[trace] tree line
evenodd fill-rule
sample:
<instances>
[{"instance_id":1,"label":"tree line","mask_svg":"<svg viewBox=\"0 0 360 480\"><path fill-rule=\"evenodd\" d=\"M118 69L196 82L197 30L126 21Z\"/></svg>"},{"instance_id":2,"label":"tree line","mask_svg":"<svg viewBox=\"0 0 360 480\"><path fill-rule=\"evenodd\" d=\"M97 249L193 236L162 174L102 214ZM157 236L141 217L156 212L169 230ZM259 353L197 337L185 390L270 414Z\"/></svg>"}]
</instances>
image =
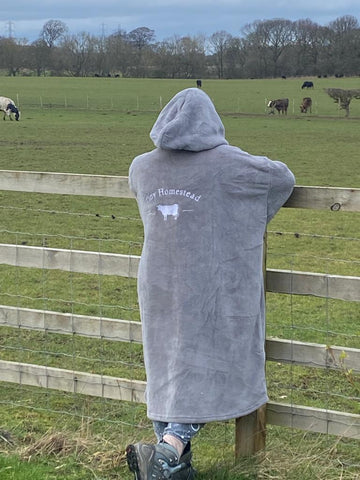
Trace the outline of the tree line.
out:
<instances>
[{"instance_id":1,"label":"tree line","mask_svg":"<svg viewBox=\"0 0 360 480\"><path fill-rule=\"evenodd\" d=\"M25 40L4 37L0 37L0 69L12 76L20 75L87 76L149 77L156 78L268 78L292 76L349 76L360 75L360 24L354 16L346 15L335 19L324 27L306 18L295 21L284 19L258 20L243 26L240 36L234 36L224 31L218 31L210 35L182 36L176 35L160 42L156 41L155 31L146 27L140 27L128 32L120 30L108 36L98 37L85 32L72 35L63 21L50 20L45 23L37 40L30 44Z\"/></svg>"}]
</instances>

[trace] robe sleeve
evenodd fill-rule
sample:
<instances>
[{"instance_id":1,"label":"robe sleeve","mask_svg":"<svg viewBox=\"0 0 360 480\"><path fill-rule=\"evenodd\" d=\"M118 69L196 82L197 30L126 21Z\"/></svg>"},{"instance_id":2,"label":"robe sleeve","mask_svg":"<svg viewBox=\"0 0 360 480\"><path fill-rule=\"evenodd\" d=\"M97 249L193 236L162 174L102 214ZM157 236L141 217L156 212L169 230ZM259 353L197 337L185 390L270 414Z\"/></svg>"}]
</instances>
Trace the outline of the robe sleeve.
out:
<instances>
[{"instance_id":1,"label":"robe sleeve","mask_svg":"<svg viewBox=\"0 0 360 480\"><path fill-rule=\"evenodd\" d=\"M135 195L135 198L137 198L137 189L135 185L134 175L134 171L136 167L135 165L136 161L135 163L136 157L130 166L128 178L128 183L130 191Z\"/></svg>"},{"instance_id":2,"label":"robe sleeve","mask_svg":"<svg viewBox=\"0 0 360 480\"><path fill-rule=\"evenodd\" d=\"M269 172L270 176L267 211L267 223L271 220L277 212L287 200L292 192L295 184L295 177L288 167L283 163L279 161L272 161L270 164L270 168Z\"/></svg>"}]
</instances>

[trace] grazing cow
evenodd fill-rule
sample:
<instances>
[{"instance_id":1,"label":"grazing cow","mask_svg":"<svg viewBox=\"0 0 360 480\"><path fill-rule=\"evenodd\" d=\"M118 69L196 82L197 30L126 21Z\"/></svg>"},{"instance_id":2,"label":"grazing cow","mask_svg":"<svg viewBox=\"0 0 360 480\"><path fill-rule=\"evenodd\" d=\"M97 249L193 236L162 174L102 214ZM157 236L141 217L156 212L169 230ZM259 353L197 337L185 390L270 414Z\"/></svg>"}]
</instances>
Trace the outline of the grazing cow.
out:
<instances>
[{"instance_id":1,"label":"grazing cow","mask_svg":"<svg viewBox=\"0 0 360 480\"><path fill-rule=\"evenodd\" d=\"M289 103L288 97L284 99L270 100L267 106L272 110L268 113L274 113L274 109L276 109L280 115L280 111L283 114L287 115L287 111Z\"/></svg>"},{"instance_id":2,"label":"grazing cow","mask_svg":"<svg viewBox=\"0 0 360 480\"><path fill-rule=\"evenodd\" d=\"M311 114L312 100L310 97L304 97L300 106L300 109L301 113L307 113L308 110L308 108Z\"/></svg>"},{"instance_id":3,"label":"grazing cow","mask_svg":"<svg viewBox=\"0 0 360 480\"><path fill-rule=\"evenodd\" d=\"M201 88L202 86L202 81L200 80L196 80L196 84L198 88Z\"/></svg>"},{"instance_id":4,"label":"grazing cow","mask_svg":"<svg viewBox=\"0 0 360 480\"><path fill-rule=\"evenodd\" d=\"M165 221L167 221L167 217L169 216L173 216L175 220L179 217L179 205L177 204L172 204L170 205L157 205L157 210L161 212Z\"/></svg>"},{"instance_id":5,"label":"grazing cow","mask_svg":"<svg viewBox=\"0 0 360 480\"><path fill-rule=\"evenodd\" d=\"M3 119L5 120L7 115L11 120L13 120L12 115L13 114L15 118L16 121L18 121L20 116L20 113L14 102L14 101L9 98L0 96L0 111L4 111L4 115Z\"/></svg>"},{"instance_id":6,"label":"grazing cow","mask_svg":"<svg viewBox=\"0 0 360 480\"><path fill-rule=\"evenodd\" d=\"M304 81L302 85L301 89L308 88L306 89L310 88L314 88L314 85L312 81Z\"/></svg>"}]
</instances>

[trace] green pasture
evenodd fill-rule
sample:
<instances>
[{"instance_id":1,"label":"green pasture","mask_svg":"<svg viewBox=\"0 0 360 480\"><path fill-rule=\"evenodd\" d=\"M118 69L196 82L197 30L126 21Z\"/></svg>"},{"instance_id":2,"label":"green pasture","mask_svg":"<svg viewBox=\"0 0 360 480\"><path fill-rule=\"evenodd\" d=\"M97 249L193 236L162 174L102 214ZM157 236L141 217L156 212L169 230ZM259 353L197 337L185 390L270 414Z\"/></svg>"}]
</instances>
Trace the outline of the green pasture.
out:
<instances>
[{"instance_id":1,"label":"green pasture","mask_svg":"<svg viewBox=\"0 0 360 480\"><path fill-rule=\"evenodd\" d=\"M153 148L149 132L161 108L180 89L196 86L194 80L164 80L97 78L20 78L0 77L1 93L14 99L21 106L20 122L0 121L1 170L25 170L91 174L126 175L133 157ZM312 78L315 90L301 91L302 79L298 79L203 81L203 88L212 98L225 126L228 141L251 153L285 161L294 172L297 184L360 188L359 148L360 100L352 100L348 120L323 88L359 88L360 78ZM144 406L42 390L2 383L0 397L0 479L40 478L93 479L129 479L123 455L125 445L140 438L152 439L151 426L146 418ZM0 243L6 243L132 254L141 254L142 227L134 200L26 193L0 191ZM200 480L228 480L264 478L297 479L356 479L360 462L358 442L269 427L267 449L262 464L244 462L233 466L234 424L230 422L211 425L204 429L193 449ZM268 226L268 267L360 276L360 213L283 209ZM11 267L0 265L0 304L139 321L135 280ZM0 359L24 362L143 380L145 376L141 346L129 344L0 327ZM358 303L308 297L267 294L267 332L269 336L359 348L360 316ZM269 363L267 370L270 399L359 414L360 382L351 371L331 372ZM290 105L287 116L269 114L265 105L270 98L289 97ZM53 431L65 433L68 444L55 451L38 446ZM312 96L313 113L300 115L298 106L303 96Z\"/></svg>"},{"instance_id":2,"label":"green pasture","mask_svg":"<svg viewBox=\"0 0 360 480\"><path fill-rule=\"evenodd\" d=\"M195 80L134 79L112 78L69 78L47 77L1 77L1 89L3 94L13 99L25 113L33 109L50 107L74 109L91 109L122 111L157 111L176 93L183 88L195 87ZM358 89L360 85L360 78L330 78L306 78L314 82L314 89L300 89L305 78L294 78L266 80L259 79L237 80L203 80L203 90L209 94L220 112L229 113L263 114L267 111L266 104L270 99L289 98L289 115L300 115L299 105L303 97L310 96L313 101L313 115L342 117L344 112L339 111L333 100L324 92L324 88ZM350 106L350 117L360 117L360 102L353 100Z\"/></svg>"},{"instance_id":3,"label":"green pasture","mask_svg":"<svg viewBox=\"0 0 360 480\"><path fill-rule=\"evenodd\" d=\"M122 175L126 175L130 161L137 154L152 148L148 133L161 107L179 90L194 86L194 80L155 80L100 78L17 78L1 77L1 91L19 103L22 117L20 122L15 123L5 122L1 129L0 141L4 152L0 161L0 168ZM358 88L360 83L358 78L327 79L314 79L315 88L308 91L301 90L302 79L204 81L204 89L211 97L224 122L228 141L254 154L264 155L287 162L296 174L298 184L315 185L360 186L360 176L357 165L360 101L353 100L350 107L350 119L344 119L344 113L322 89L329 87ZM289 97L290 103L288 116L269 115L266 103L270 98ZM300 114L298 106L303 96L313 97L313 114Z\"/></svg>"}]
</instances>

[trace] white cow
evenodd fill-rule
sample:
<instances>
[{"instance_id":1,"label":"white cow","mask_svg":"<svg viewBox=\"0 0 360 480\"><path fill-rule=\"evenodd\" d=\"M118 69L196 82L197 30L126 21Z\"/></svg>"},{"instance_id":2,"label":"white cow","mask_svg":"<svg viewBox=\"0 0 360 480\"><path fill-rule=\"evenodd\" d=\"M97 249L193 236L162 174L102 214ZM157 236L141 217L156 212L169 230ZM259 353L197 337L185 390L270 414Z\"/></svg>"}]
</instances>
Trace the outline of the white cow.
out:
<instances>
[{"instance_id":1,"label":"white cow","mask_svg":"<svg viewBox=\"0 0 360 480\"><path fill-rule=\"evenodd\" d=\"M0 111L4 111L4 115L3 119L5 120L7 115L11 120L13 120L12 115L13 114L15 118L16 121L18 121L20 116L20 113L14 102L14 101L9 98L1 96L0 97Z\"/></svg>"},{"instance_id":2,"label":"white cow","mask_svg":"<svg viewBox=\"0 0 360 480\"><path fill-rule=\"evenodd\" d=\"M166 221L168 216L173 216L175 220L176 219L177 219L179 215L179 205L177 204L174 204L170 205L157 205L157 210L161 212L165 221Z\"/></svg>"}]
</instances>

